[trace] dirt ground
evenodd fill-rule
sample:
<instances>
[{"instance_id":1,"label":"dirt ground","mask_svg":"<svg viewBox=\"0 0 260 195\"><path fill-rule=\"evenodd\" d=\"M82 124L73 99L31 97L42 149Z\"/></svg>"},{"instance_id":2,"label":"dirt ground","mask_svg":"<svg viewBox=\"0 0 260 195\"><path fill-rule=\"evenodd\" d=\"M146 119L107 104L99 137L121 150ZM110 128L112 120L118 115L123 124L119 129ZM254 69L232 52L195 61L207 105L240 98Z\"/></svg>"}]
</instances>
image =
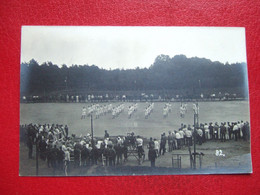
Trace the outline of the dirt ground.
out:
<instances>
[{"instance_id":1,"label":"dirt ground","mask_svg":"<svg viewBox=\"0 0 260 195\"><path fill-rule=\"evenodd\" d=\"M156 159L156 168L150 168L150 162L147 158L149 150L145 149L146 158L140 166L134 156L128 157L128 161L120 165L113 167L102 166L101 162L96 165L86 167L74 168L72 163L69 173L69 176L84 176L107 175L138 175L149 174L153 175L168 174L208 174L212 173L216 174L223 173L251 173L251 162L250 147L248 142L231 140L231 141L222 142L218 141L209 141L201 145L196 145L197 151L199 153L204 153L202 160L201 169L199 164L199 160L197 157L197 170L190 169L190 162L188 154L188 148L186 147L179 150L175 150L172 152L168 152L160 156ZM20 146L20 176L36 176L36 170L35 149L34 152L33 159L28 159L28 148L22 143ZM63 170L55 170L47 167L47 162L39 160L39 176L65 176ZM175 169L172 165L172 157L176 160L176 154L182 154L181 169L176 168L176 163L174 163ZM216 156L216 149L221 150L225 156ZM191 149L193 153L193 145Z\"/></svg>"}]
</instances>

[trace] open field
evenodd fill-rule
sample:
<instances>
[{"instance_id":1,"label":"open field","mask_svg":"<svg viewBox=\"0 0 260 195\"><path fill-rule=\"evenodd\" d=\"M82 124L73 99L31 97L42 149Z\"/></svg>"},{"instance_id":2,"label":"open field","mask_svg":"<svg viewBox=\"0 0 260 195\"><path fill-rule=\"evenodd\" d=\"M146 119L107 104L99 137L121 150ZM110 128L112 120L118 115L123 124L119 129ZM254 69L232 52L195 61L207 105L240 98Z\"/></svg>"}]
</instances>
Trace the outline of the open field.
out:
<instances>
[{"instance_id":1,"label":"open field","mask_svg":"<svg viewBox=\"0 0 260 195\"><path fill-rule=\"evenodd\" d=\"M129 132L135 132L136 135L140 135L146 137L151 137L160 138L161 133L171 131L180 128L181 123L193 125L193 116L192 103L188 103L188 110L184 118L181 118L179 113L180 103L172 103L172 111L167 118L163 118L163 108L165 104L161 102L159 103L155 103L154 110L151 114L148 119L145 119L144 112L145 107L147 107L148 103L138 103L138 110L133 114L132 118L128 119L127 110L128 106L133 103L125 103L125 111L119 115L120 116L112 120L112 115L108 114L97 119L93 116L94 136L100 137L104 136L104 130L107 129L110 135L125 135ZM88 103L38 103L34 104L20 104L20 124L36 123L41 124L50 123L68 125L70 134L85 135L90 132L90 117L81 120L81 112L83 106L88 106ZM225 102L222 101L218 102L200 102L199 107L200 113L199 118L199 122L203 123L208 122L224 122L230 121L230 122L243 120L244 121L249 121L249 105L248 101L227 101ZM121 103L111 103L115 106ZM99 103L102 104L109 104L107 103Z\"/></svg>"},{"instance_id":2,"label":"open field","mask_svg":"<svg viewBox=\"0 0 260 195\"><path fill-rule=\"evenodd\" d=\"M146 159L142 165L138 165L137 161L134 157L130 157L123 165L114 167L104 167L100 164L84 168L72 168L69 175L121 175L144 174L194 174L225 173L247 173L251 172L250 142L246 142L242 140L236 141L232 140L224 142L216 141L212 140L197 146L197 152L201 152L205 154L202 163L202 169L191 170L190 165L189 156L182 156L182 170L172 168L172 155L178 154L188 154L188 149L186 146L179 150L175 150L157 158L156 163L156 168L150 169L150 163L147 158L148 152L146 145L144 146ZM129 120L126 109L133 103L125 103L125 111L113 120L111 113L96 119L94 117L94 136L99 137L103 137L106 128L111 136L121 135L125 135L129 132L135 132L136 135L140 135L147 138L151 137L160 138L161 133L171 131L179 128L181 123L193 125L193 116L192 103L188 103L188 110L184 118L181 118L179 112L180 103L172 103L172 111L167 118L163 118L163 108L166 103L155 103L154 110L147 120L144 116L144 110L148 103L138 103L138 109ZM20 104L20 124L37 123L43 124L48 123L67 124L69 127L69 134L73 133L79 136L80 134L85 135L90 132L90 117L81 120L81 112L83 106L88 106L88 104L74 103L41 103L37 104ZM232 101L228 102L199 102L200 115L199 121L203 123L208 122L222 122L229 121L231 122L240 120L249 121L249 105L247 101ZM20 143L20 175L35 175L35 148L34 151L34 159L28 159L28 148L22 143ZM63 171L58 171L54 174L52 168L48 168L46 162L39 160L39 175L47 176L52 175L64 175ZM226 157L217 157L215 154L216 150L222 150ZM115 106L121 104L119 103L111 103Z\"/></svg>"}]
</instances>

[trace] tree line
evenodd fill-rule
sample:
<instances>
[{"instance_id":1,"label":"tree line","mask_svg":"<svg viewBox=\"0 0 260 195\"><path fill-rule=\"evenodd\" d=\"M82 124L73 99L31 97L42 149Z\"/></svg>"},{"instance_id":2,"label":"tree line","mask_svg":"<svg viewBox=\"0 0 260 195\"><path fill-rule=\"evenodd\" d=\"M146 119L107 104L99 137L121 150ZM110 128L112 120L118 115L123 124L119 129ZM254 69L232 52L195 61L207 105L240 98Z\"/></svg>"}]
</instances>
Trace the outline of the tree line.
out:
<instances>
[{"instance_id":1,"label":"tree line","mask_svg":"<svg viewBox=\"0 0 260 195\"><path fill-rule=\"evenodd\" d=\"M94 65L76 65L68 66L64 64L60 67L50 62L46 62L40 65L34 58L28 62L21 63L20 91L22 96L66 93L85 93L99 91L107 91L116 92L125 91L173 91L179 91L192 94L215 90L220 90L224 89L228 91L234 89L238 89L242 96L245 96L247 89L247 66L245 62L231 64L227 63L213 62L209 59L194 57L189 59L184 55L177 55L171 58L167 55L162 54L156 57L155 61L149 68L121 69L108 70L100 68Z\"/></svg>"}]
</instances>

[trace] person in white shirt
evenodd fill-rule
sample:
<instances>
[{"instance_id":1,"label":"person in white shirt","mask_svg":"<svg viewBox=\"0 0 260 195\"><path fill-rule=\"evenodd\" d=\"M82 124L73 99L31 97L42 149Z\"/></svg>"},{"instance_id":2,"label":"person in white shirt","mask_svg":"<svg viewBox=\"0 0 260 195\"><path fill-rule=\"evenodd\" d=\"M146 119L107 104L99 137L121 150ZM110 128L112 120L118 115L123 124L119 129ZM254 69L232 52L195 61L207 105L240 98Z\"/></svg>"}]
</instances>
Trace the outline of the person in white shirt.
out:
<instances>
[{"instance_id":1,"label":"person in white shirt","mask_svg":"<svg viewBox=\"0 0 260 195\"><path fill-rule=\"evenodd\" d=\"M64 151L65 156L64 154L64 160L68 162L70 161L70 152L67 150Z\"/></svg>"},{"instance_id":2,"label":"person in white shirt","mask_svg":"<svg viewBox=\"0 0 260 195\"><path fill-rule=\"evenodd\" d=\"M200 128L199 130L198 128L197 133L198 136L197 136L199 144L200 146L202 144L202 140L203 132Z\"/></svg>"},{"instance_id":3,"label":"person in white shirt","mask_svg":"<svg viewBox=\"0 0 260 195\"><path fill-rule=\"evenodd\" d=\"M179 132L177 131L175 135L176 135L177 144L176 148L179 149L181 148L181 136Z\"/></svg>"},{"instance_id":4,"label":"person in white shirt","mask_svg":"<svg viewBox=\"0 0 260 195\"><path fill-rule=\"evenodd\" d=\"M209 127L206 122L204 126L205 132L205 137L207 141L209 138Z\"/></svg>"},{"instance_id":5,"label":"person in white shirt","mask_svg":"<svg viewBox=\"0 0 260 195\"><path fill-rule=\"evenodd\" d=\"M238 127L237 123L235 123L233 129L233 130L235 137L235 141L237 141L238 137L238 131L239 127Z\"/></svg>"},{"instance_id":6,"label":"person in white shirt","mask_svg":"<svg viewBox=\"0 0 260 195\"><path fill-rule=\"evenodd\" d=\"M85 109L87 108L83 107L82 112L82 114L81 119L85 119L87 110Z\"/></svg>"},{"instance_id":7,"label":"person in white shirt","mask_svg":"<svg viewBox=\"0 0 260 195\"><path fill-rule=\"evenodd\" d=\"M186 144L189 146L193 145L192 144L192 132L190 130L186 130L185 132L186 140L187 140Z\"/></svg>"},{"instance_id":8,"label":"person in white shirt","mask_svg":"<svg viewBox=\"0 0 260 195\"><path fill-rule=\"evenodd\" d=\"M143 139L139 136L138 135L136 141L137 147L138 155L141 160L142 157L144 152L143 147Z\"/></svg>"},{"instance_id":9,"label":"person in white shirt","mask_svg":"<svg viewBox=\"0 0 260 195\"><path fill-rule=\"evenodd\" d=\"M154 148L156 152L158 158L159 153L159 149L160 145L157 139L154 139Z\"/></svg>"},{"instance_id":10,"label":"person in white shirt","mask_svg":"<svg viewBox=\"0 0 260 195\"><path fill-rule=\"evenodd\" d=\"M184 144L184 140L185 142L184 137L185 134L183 130L179 130L180 138L181 142L180 140L180 146L181 148Z\"/></svg>"}]
</instances>

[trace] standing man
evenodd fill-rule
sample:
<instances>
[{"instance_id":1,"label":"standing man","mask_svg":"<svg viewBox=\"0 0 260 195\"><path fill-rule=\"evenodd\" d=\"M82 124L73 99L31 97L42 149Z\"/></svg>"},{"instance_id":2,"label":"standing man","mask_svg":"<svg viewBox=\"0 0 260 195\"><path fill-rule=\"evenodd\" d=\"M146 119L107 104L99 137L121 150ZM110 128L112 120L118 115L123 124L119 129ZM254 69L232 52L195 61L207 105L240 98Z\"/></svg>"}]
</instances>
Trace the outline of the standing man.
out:
<instances>
[{"instance_id":1,"label":"standing man","mask_svg":"<svg viewBox=\"0 0 260 195\"><path fill-rule=\"evenodd\" d=\"M179 132L177 130L175 135L176 135L177 144L176 149L180 149L181 147L181 137Z\"/></svg>"},{"instance_id":2,"label":"standing man","mask_svg":"<svg viewBox=\"0 0 260 195\"><path fill-rule=\"evenodd\" d=\"M104 138L106 138L104 139L109 138L109 135L106 129L105 132Z\"/></svg>"},{"instance_id":3,"label":"standing man","mask_svg":"<svg viewBox=\"0 0 260 195\"><path fill-rule=\"evenodd\" d=\"M161 151L163 150L162 156L163 155L164 155L166 151L166 141L167 139L164 132L161 136L160 151L159 152L161 156Z\"/></svg>"},{"instance_id":4,"label":"standing man","mask_svg":"<svg viewBox=\"0 0 260 195\"><path fill-rule=\"evenodd\" d=\"M235 141L237 141L238 140L238 136L239 130L237 123L235 123L233 127L233 131L235 136Z\"/></svg>"},{"instance_id":5,"label":"standing man","mask_svg":"<svg viewBox=\"0 0 260 195\"><path fill-rule=\"evenodd\" d=\"M109 144L108 147L108 152L109 166L115 166L116 154L116 152L113 148L112 144Z\"/></svg>"},{"instance_id":6,"label":"standing man","mask_svg":"<svg viewBox=\"0 0 260 195\"><path fill-rule=\"evenodd\" d=\"M228 128L229 140L232 140L233 126L233 122L231 125L230 122L228 122Z\"/></svg>"},{"instance_id":7,"label":"standing man","mask_svg":"<svg viewBox=\"0 0 260 195\"><path fill-rule=\"evenodd\" d=\"M220 130L221 138L221 142L225 141L224 142L226 141L225 133L226 135L226 128L223 123L221 123Z\"/></svg>"},{"instance_id":8,"label":"standing man","mask_svg":"<svg viewBox=\"0 0 260 195\"><path fill-rule=\"evenodd\" d=\"M187 143L186 141L187 146L192 146L192 134L191 130L186 130L185 133L187 141Z\"/></svg>"},{"instance_id":9,"label":"standing man","mask_svg":"<svg viewBox=\"0 0 260 195\"><path fill-rule=\"evenodd\" d=\"M124 138L123 142L123 146L122 151L123 149L124 162L126 162L128 157L127 155L128 149L128 141Z\"/></svg>"},{"instance_id":10,"label":"standing man","mask_svg":"<svg viewBox=\"0 0 260 195\"><path fill-rule=\"evenodd\" d=\"M228 141L229 138L229 134L228 129L229 131L229 127L228 123L224 122L225 129L226 135L225 136Z\"/></svg>"},{"instance_id":11,"label":"standing man","mask_svg":"<svg viewBox=\"0 0 260 195\"><path fill-rule=\"evenodd\" d=\"M137 149L139 160L140 160L139 163L141 163L141 159L144 153L143 146L143 139L139 136L138 135L136 141L137 145Z\"/></svg>"},{"instance_id":12,"label":"standing man","mask_svg":"<svg viewBox=\"0 0 260 195\"><path fill-rule=\"evenodd\" d=\"M204 126L205 132L205 139L208 140L209 140L209 127L206 122Z\"/></svg>"},{"instance_id":13,"label":"standing man","mask_svg":"<svg viewBox=\"0 0 260 195\"><path fill-rule=\"evenodd\" d=\"M121 144L122 143L118 141L114 147L114 148L116 155L116 163L117 165L122 164L122 160L123 148Z\"/></svg>"},{"instance_id":14,"label":"standing man","mask_svg":"<svg viewBox=\"0 0 260 195\"><path fill-rule=\"evenodd\" d=\"M159 144L158 140L154 138L154 148L156 152L156 155L158 158L159 154Z\"/></svg>"},{"instance_id":15,"label":"standing man","mask_svg":"<svg viewBox=\"0 0 260 195\"><path fill-rule=\"evenodd\" d=\"M156 152L153 146L149 148L148 157L151 162L151 167L155 167L155 162L156 156L157 158Z\"/></svg>"},{"instance_id":16,"label":"standing man","mask_svg":"<svg viewBox=\"0 0 260 195\"><path fill-rule=\"evenodd\" d=\"M203 131L199 128L197 131L197 136L199 145L202 145L203 133Z\"/></svg>"},{"instance_id":17,"label":"standing man","mask_svg":"<svg viewBox=\"0 0 260 195\"><path fill-rule=\"evenodd\" d=\"M211 136L209 136L211 140L214 138L214 127L212 125L212 121L209 125L209 135Z\"/></svg>"},{"instance_id":18,"label":"standing man","mask_svg":"<svg viewBox=\"0 0 260 195\"><path fill-rule=\"evenodd\" d=\"M32 159L33 147L33 137L31 136L29 136L27 140L27 145L29 149L29 151L28 155L29 159Z\"/></svg>"},{"instance_id":19,"label":"standing man","mask_svg":"<svg viewBox=\"0 0 260 195\"><path fill-rule=\"evenodd\" d=\"M250 125L248 121L247 120L245 125L246 127L245 132L246 130L246 141L250 140Z\"/></svg>"},{"instance_id":20,"label":"standing man","mask_svg":"<svg viewBox=\"0 0 260 195\"><path fill-rule=\"evenodd\" d=\"M81 119L85 119L86 115L86 111L87 111L85 107L83 107L82 112L82 114Z\"/></svg>"},{"instance_id":21,"label":"standing man","mask_svg":"<svg viewBox=\"0 0 260 195\"><path fill-rule=\"evenodd\" d=\"M243 138L243 129L244 123L241 119L240 128L240 138Z\"/></svg>"},{"instance_id":22,"label":"standing man","mask_svg":"<svg viewBox=\"0 0 260 195\"><path fill-rule=\"evenodd\" d=\"M65 125L65 129L64 127L65 131L65 134L67 135L65 135L67 139L68 135L68 132L69 130L67 125Z\"/></svg>"},{"instance_id":23,"label":"standing man","mask_svg":"<svg viewBox=\"0 0 260 195\"><path fill-rule=\"evenodd\" d=\"M184 146L185 143L183 142L185 141L184 137L184 133L182 129L180 129L179 132L181 139L180 137L181 142L180 140L181 146L181 147Z\"/></svg>"},{"instance_id":24,"label":"standing man","mask_svg":"<svg viewBox=\"0 0 260 195\"><path fill-rule=\"evenodd\" d=\"M168 147L170 149L168 149L170 153L173 149L173 136L171 132L172 131L169 131L168 140Z\"/></svg>"},{"instance_id":25,"label":"standing man","mask_svg":"<svg viewBox=\"0 0 260 195\"><path fill-rule=\"evenodd\" d=\"M154 149L154 142L152 137L150 137L150 140L148 144L148 149L152 148L153 147Z\"/></svg>"},{"instance_id":26,"label":"standing man","mask_svg":"<svg viewBox=\"0 0 260 195\"><path fill-rule=\"evenodd\" d=\"M213 135L214 139L218 140L219 132L218 134L219 130L219 127L217 121L214 126L214 137Z\"/></svg>"},{"instance_id":27,"label":"standing man","mask_svg":"<svg viewBox=\"0 0 260 195\"><path fill-rule=\"evenodd\" d=\"M241 125L239 121L238 120L237 127L238 125L237 135L238 133L238 137L240 140L241 136Z\"/></svg>"}]
</instances>

